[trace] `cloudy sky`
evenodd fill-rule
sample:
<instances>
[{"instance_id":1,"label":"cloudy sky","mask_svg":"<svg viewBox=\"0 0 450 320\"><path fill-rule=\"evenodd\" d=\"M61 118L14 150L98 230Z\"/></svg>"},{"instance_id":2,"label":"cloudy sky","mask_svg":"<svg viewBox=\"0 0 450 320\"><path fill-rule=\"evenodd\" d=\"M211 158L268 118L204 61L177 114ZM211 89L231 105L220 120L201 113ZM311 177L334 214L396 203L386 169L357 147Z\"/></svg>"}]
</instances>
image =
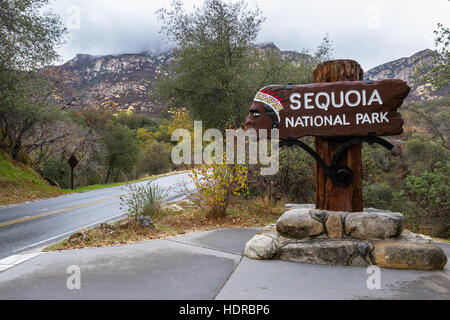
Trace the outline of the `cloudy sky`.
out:
<instances>
[{"instance_id":1,"label":"cloudy sky","mask_svg":"<svg viewBox=\"0 0 450 320\"><path fill-rule=\"evenodd\" d=\"M334 58L347 58L357 60L366 70L386 62L411 55L421 50L434 47L434 31L439 21L448 26L450 22L450 0L370 0L366 1L354 0L246 0L250 8L256 5L260 8L266 18L257 42L274 42L280 49L300 51L305 49L312 51L319 45L324 35L328 32L334 44ZM62 62L71 59L78 53L84 53L96 55L127 53L137 53L148 50L157 52L168 47L166 43L159 33L160 25L155 14L156 10L163 7L170 8L170 1L128 0L54 0L51 6L52 10L60 15L69 29L69 35L65 45L61 48ZM200 6L203 0L184 0L185 9L190 12L194 5Z\"/></svg>"}]
</instances>

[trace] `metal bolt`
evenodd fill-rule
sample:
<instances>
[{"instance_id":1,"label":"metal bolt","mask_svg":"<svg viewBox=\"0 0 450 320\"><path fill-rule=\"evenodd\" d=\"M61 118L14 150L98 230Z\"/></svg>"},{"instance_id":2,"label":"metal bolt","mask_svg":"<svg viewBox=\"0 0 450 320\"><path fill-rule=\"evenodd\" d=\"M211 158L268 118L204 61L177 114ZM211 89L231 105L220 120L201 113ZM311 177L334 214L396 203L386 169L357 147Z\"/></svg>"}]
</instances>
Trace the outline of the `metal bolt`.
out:
<instances>
[{"instance_id":1,"label":"metal bolt","mask_svg":"<svg viewBox=\"0 0 450 320\"><path fill-rule=\"evenodd\" d=\"M337 178L339 181L343 181L347 180L347 179L349 175L349 174L348 170L344 169L339 169L341 170L338 170L337 174Z\"/></svg>"}]
</instances>

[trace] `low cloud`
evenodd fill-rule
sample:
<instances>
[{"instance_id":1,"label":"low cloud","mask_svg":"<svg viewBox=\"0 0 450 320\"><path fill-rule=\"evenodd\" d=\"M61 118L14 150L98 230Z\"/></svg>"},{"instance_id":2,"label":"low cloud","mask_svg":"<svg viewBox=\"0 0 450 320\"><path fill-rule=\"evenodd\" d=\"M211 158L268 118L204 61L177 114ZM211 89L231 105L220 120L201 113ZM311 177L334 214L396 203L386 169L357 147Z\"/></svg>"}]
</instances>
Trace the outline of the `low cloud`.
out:
<instances>
[{"instance_id":1,"label":"low cloud","mask_svg":"<svg viewBox=\"0 0 450 320\"><path fill-rule=\"evenodd\" d=\"M433 47L433 31L439 22L445 23L450 20L450 3L446 0L436 0L432 3L418 0L409 1L405 0L400 1L384 0L370 2L353 0L342 1L322 0L315 1L265 0L248 0L250 8L256 4L267 18L262 28L258 42L273 42L283 50L292 50L301 51L305 49L312 51L319 45L324 35L328 32L334 44L334 57L355 59L367 70L380 64L412 54L424 49ZM155 12L163 6L168 7L169 3L162 4L158 2L139 0L78 0L57 0L51 6L52 10L59 14L69 28L69 35L65 45L61 48L62 62L71 59L78 53L98 55L128 53L139 53L144 51L159 52L167 49L169 45L159 33L160 25ZM187 9L192 10L194 4L199 7L203 1L192 0L184 2Z\"/></svg>"}]
</instances>

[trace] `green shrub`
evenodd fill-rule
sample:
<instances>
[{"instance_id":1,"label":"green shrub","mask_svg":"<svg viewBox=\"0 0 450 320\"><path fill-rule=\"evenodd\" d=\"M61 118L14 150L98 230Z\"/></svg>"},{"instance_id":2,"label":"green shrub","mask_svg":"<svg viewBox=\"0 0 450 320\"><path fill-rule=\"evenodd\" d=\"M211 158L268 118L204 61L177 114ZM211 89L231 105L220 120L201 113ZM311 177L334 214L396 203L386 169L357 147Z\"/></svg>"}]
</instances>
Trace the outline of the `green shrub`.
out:
<instances>
[{"instance_id":1,"label":"green shrub","mask_svg":"<svg viewBox=\"0 0 450 320\"><path fill-rule=\"evenodd\" d=\"M141 172L149 173L150 175L155 174L166 173L173 169L171 158L171 148L169 144L155 141L150 141L144 148L142 152L142 158L140 168Z\"/></svg>"},{"instance_id":2,"label":"green shrub","mask_svg":"<svg viewBox=\"0 0 450 320\"><path fill-rule=\"evenodd\" d=\"M405 217L407 222L407 226L411 231L415 231L419 229L420 225L424 219L424 213L422 209L417 206L414 202L409 199L405 190L401 190L393 194L391 205L391 210L393 211L402 213Z\"/></svg>"},{"instance_id":3,"label":"green shrub","mask_svg":"<svg viewBox=\"0 0 450 320\"><path fill-rule=\"evenodd\" d=\"M164 199L166 198L167 192L152 182L148 182L146 185L130 184L125 187L128 191L126 195L121 197L120 210L125 209L128 214L136 220L140 216L149 216L152 220L164 213L163 206Z\"/></svg>"},{"instance_id":4,"label":"green shrub","mask_svg":"<svg viewBox=\"0 0 450 320\"><path fill-rule=\"evenodd\" d=\"M431 172L426 171L418 176L410 176L406 178L407 189L394 193L391 206L391 210L400 212L404 214L408 224L408 228L413 231L430 235L448 238L450 234L450 161L445 164L437 162L434 170Z\"/></svg>"},{"instance_id":5,"label":"green shrub","mask_svg":"<svg viewBox=\"0 0 450 320\"><path fill-rule=\"evenodd\" d=\"M450 156L450 152L441 145L437 140L426 137L422 135L414 135L406 142L406 148L404 154L407 160L408 165L409 169L411 175L419 175L426 171L432 171L435 167L436 163L444 160L442 159L448 159Z\"/></svg>"},{"instance_id":6,"label":"green shrub","mask_svg":"<svg viewBox=\"0 0 450 320\"><path fill-rule=\"evenodd\" d=\"M434 170L431 172L426 171L422 174L417 176L411 176L407 177L406 182L408 188L410 192L410 196L412 200L429 214L440 218L444 221L448 223L450 219L450 161L447 161L445 164L440 162L436 163Z\"/></svg>"},{"instance_id":7,"label":"green shrub","mask_svg":"<svg viewBox=\"0 0 450 320\"><path fill-rule=\"evenodd\" d=\"M366 207L371 207L381 209L389 209L393 196L393 189L389 184L385 182L375 183L363 188L363 195L364 203Z\"/></svg>"}]
</instances>

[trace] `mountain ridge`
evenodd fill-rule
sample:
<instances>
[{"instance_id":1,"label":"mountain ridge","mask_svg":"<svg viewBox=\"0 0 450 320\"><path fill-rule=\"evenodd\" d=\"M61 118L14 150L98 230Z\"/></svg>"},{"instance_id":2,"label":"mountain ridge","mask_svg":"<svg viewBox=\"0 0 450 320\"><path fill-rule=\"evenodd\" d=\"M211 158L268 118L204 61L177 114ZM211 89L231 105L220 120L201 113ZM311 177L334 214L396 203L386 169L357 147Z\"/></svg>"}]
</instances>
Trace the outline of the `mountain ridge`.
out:
<instances>
[{"instance_id":1,"label":"mountain ridge","mask_svg":"<svg viewBox=\"0 0 450 320\"><path fill-rule=\"evenodd\" d=\"M157 54L147 52L132 54L134 53L103 55L77 54L74 58L59 66L48 67L46 71L47 78L57 84L57 91L53 98L58 104L76 109L88 107L105 108L115 113L124 111L128 111L145 114L152 117L159 117L166 107L154 99L151 94L155 80L164 72L163 66L173 59L172 50ZM406 81L412 88L411 93L407 100L411 101L432 99L441 96L448 96L448 86L436 92L431 92L431 84L423 83L414 83L413 79L414 69L419 61L428 64L432 63L431 50L425 49L409 57L400 58L380 65L365 72L365 79L376 80L394 78ZM292 51L282 51L272 41L255 46L261 50L277 50L288 59L312 59L308 54Z\"/></svg>"},{"instance_id":2,"label":"mountain ridge","mask_svg":"<svg viewBox=\"0 0 450 320\"><path fill-rule=\"evenodd\" d=\"M407 82L412 89L410 94L407 99L407 101L425 100L448 96L449 90L449 86L442 88L439 90L433 92L431 83L417 83L414 78L415 68L421 63L427 65L431 65L433 62L432 53L433 51L429 49L425 49L416 53L409 57L404 57L380 65L371 69L365 73L365 79L375 80L388 79L400 79Z\"/></svg>"}]
</instances>

